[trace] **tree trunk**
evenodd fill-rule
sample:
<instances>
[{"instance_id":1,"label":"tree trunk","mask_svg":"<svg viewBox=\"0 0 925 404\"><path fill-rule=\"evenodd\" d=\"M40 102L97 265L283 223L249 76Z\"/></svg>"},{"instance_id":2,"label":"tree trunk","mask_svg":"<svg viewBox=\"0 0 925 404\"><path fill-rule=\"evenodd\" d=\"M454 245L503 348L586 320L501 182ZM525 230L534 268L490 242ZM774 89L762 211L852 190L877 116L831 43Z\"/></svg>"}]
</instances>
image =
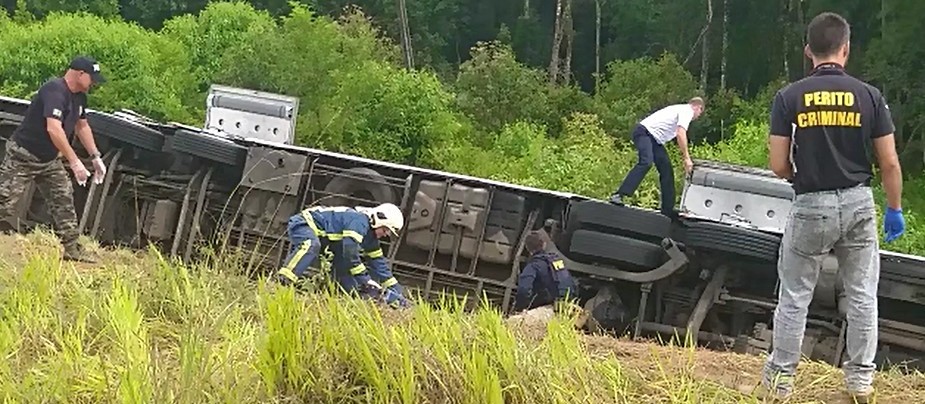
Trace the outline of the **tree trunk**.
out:
<instances>
[{"instance_id":1,"label":"tree trunk","mask_svg":"<svg viewBox=\"0 0 925 404\"><path fill-rule=\"evenodd\" d=\"M407 13L405 4L405 0L398 0L399 13L398 14L401 31L401 39L403 54L405 61L406 68L409 70L413 69L414 65L413 56L413 49L411 43L410 32L407 17Z\"/></svg>"},{"instance_id":2,"label":"tree trunk","mask_svg":"<svg viewBox=\"0 0 925 404\"><path fill-rule=\"evenodd\" d=\"M700 45L702 40L704 40L707 33L710 27L710 22L712 19L712 4L711 0L707 0L708 11L707 20L706 24L704 25L697 38L691 47L687 55L681 65L686 65L692 57L694 55L697 45ZM681 41L681 34L679 33L679 37L678 41Z\"/></svg>"},{"instance_id":3,"label":"tree trunk","mask_svg":"<svg viewBox=\"0 0 925 404\"><path fill-rule=\"evenodd\" d=\"M796 4L797 12L797 20L799 28L800 38L805 37L805 18L803 8L803 0L795 0ZM798 43L804 44L800 46L800 52L802 63L803 68L803 72L801 72L801 75L806 74L810 69L811 60L808 59L803 51L805 45L805 40L802 40Z\"/></svg>"},{"instance_id":4,"label":"tree trunk","mask_svg":"<svg viewBox=\"0 0 925 404\"><path fill-rule=\"evenodd\" d=\"M728 0L723 0L723 13L722 36L721 65L720 86L720 90L725 90L726 86L727 50L728 52Z\"/></svg>"},{"instance_id":5,"label":"tree trunk","mask_svg":"<svg viewBox=\"0 0 925 404\"><path fill-rule=\"evenodd\" d=\"M562 24L561 18L562 14L562 4L563 0L556 0L556 14L555 14L553 42L551 49L551 57L548 69L548 75L550 86L556 82L559 72L558 65L559 67L559 54L562 37L562 32L561 28Z\"/></svg>"},{"instance_id":6,"label":"tree trunk","mask_svg":"<svg viewBox=\"0 0 925 404\"><path fill-rule=\"evenodd\" d=\"M702 57L700 81L701 92L706 93L709 73L709 58L710 54L709 49L709 36L708 32L712 22L713 14L712 0L707 0L707 19L704 31L702 47Z\"/></svg>"},{"instance_id":7,"label":"tree trunk","mask_svg":"<svg viewBox=\"0 0 925 404\"><path fill-rule=\"evenodd\" d=\"M782 6L784 10L780 14L779 19L779 26L783 27L783 47L782 45L783 53L783 73L789 82L791 75L789 60L789 55L791 50L790 41L790 37L792 34L792 27L790 13L791 9L791 5L794 0L783 0Z\"/></svg>"},{"instance_id":8,"label":"tree trunk","mask_svg":"<svg viewBox=\"0 0 925 404\"><path fill-rule=\"evenodd\" d=\"M601 77L600 68L600 43L601 21L601 0L595 0L596 18L595 45L595 94L598 94L600 90Z\"/></svg>"},{"instance_id":9,"label":"tree trunk","mask_svg":"<svg viewBox=\"0 0 925 404\"><path fill-rule=\"evenodd\" d=\"M571 65L574 34L572 12L572 0L565 0L564 21L563 28L565 40L565 59L561 67L561 83L565 85L570 84L571 74Z\"/></svg>"},{"instance_id":10,"label":"tree trunk","mask_svg":"<svg viewBox=\"0 0 925 404\"><path fill-rule=\"evenodd\" d=\"M570 68L572 55L573 33L572 14L571 10L572 0L557 0L556 7L556 11L555 28L549 70L549 84L553 85L561 83L568 84L571 76ZM564 61L562 54L563 50L565 52Z\"/></svg>"}]
</instances>

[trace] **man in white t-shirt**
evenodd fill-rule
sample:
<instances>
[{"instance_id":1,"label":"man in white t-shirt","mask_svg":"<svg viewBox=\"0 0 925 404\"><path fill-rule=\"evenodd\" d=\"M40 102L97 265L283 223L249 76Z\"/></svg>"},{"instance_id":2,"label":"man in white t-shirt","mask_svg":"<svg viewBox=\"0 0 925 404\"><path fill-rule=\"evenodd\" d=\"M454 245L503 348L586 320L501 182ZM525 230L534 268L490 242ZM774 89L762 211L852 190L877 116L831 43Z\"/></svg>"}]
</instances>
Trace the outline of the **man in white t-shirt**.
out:
<instances>
[{"instance_id":1,"label":"man in white t-shirt","mask_svg":"<svg viewBox=\"0 0 925 404\"><path fill-rule=\"evenodd\" d=\"M667 216L674 218L677 214L674 208L675 196L673 168L664 144L676 138L681 151L685 172L690 172L693 164L689 154L687 131L690 123L701 115L704 109L704 100L699 97L693 97L687 103L670 105L659 110L645 118L635 127L632 138L638 153L638 162L626 176L622 184L611 197L610 202L619 205L623 204L622 198L634 193L654 162L659 175L661 204L661 212Z\"/></svg>"}]
</instances>

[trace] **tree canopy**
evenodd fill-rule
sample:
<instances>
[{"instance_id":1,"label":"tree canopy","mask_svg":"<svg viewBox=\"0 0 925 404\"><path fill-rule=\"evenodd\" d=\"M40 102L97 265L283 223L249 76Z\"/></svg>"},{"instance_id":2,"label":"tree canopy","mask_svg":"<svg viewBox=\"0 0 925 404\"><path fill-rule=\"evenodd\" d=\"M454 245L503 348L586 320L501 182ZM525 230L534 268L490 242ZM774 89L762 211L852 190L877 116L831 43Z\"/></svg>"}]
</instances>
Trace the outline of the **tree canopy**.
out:
<instances>
[{"instance_id":1,"label":"tree canopy","mask_svg":"<svg viewBox=\"0 0 925 404\"><path fill-rule=\"evenodd\" d=\"M907 235L888 248L910 252L922 249L914 212L925 200L925 188L918 186L925 161L922 89L920 48L912 41L923 28L913 20L925 4L911 1L809 0L740 1L716 0L300 0L208 1L204 0L3 0L8 13L0 13L0 94L27 98L45 79L59 74L73 54L89 54L99 59L110 81L92 92L91 107L104 110L129 108L152 117L197 125L204 121L204 93L212 83L283 93L301 98L296 137L299 144L374 158L605 198L636 160L629 138L633 125L652 110L699 95L707 100L706 112L690 129L693 156L766 167L767 118L771 97L779 87L804 75L810 67L802 52L804 25L821 10L839 11L852 25L852 52L847 71L883 90L893 112L906 182ZM650 174L631 203L654 208L658 201L655 174ZM671 147L675 167L680 168L677 150Z\"/></svg>"}]
</instances>

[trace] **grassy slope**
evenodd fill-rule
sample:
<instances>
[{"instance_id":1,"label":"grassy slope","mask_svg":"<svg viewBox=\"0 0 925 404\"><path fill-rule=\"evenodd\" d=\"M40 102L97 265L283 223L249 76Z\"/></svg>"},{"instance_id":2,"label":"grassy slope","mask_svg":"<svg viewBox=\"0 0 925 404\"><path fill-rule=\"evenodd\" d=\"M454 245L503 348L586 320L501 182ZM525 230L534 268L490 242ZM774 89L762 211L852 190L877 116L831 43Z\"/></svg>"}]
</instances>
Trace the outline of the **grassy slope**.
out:
<instances>
[{"instance_id":1,"label":"grassy slope","mask_svg":"<svg viewBox=\"0 0 925 404\"><path fill-rule=\"evenodd\" d=\"M53 235L38 233L25 236L0 236L0 344L0 397L5 402L125 402L240 403L244 402L545 403L555 402L648 403L758 402L736 391L755 384L760 357L665 347L576 334L567 319L555 320L546 327L503 320L495 312L485 310L466 316L448 302L441 311L423 305L406 312L381 312L362 302L332 297L328 294L302 296L234 275L230 263L204 271L172 265L153 252L106 251L101 267L59 262ZM841 372L821 364L803 364L797 402L840 402ZM878 376L880 402L925 403L925 377L882 374Z\"/></svg>"}]
</instances>

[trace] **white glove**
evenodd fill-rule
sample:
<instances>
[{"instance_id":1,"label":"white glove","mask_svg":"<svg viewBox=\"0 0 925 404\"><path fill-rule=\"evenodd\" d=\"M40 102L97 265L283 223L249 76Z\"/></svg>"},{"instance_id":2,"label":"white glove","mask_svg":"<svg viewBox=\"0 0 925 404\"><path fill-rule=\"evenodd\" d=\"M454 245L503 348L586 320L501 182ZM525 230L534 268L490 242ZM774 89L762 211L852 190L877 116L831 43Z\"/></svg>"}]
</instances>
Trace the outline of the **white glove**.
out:
<instances>
[{"instance_id":1,"label":"white glove","mask_svg":"<svg viewBox=\"0 0 925 404\"><path fill-rule=\"evenodd\" d=\"M85 186L88 178L90 174L84 165L79 159L76 159L70 163L70 168L74 174L77 182L80 186Z\"/></svg>"},{"instance_id":2,"label":"white glove","mask_svg":"<svg viewBox=\"0 0 925 404\"><path fill-rule=\"evenodd\" d=\"M106 167L104 163L100 157L95 157L92 161L93 166L94 170L92 177L93 177L93 182L98 185L102 183L106 175Z\"/></svg>"}]
</instances>

